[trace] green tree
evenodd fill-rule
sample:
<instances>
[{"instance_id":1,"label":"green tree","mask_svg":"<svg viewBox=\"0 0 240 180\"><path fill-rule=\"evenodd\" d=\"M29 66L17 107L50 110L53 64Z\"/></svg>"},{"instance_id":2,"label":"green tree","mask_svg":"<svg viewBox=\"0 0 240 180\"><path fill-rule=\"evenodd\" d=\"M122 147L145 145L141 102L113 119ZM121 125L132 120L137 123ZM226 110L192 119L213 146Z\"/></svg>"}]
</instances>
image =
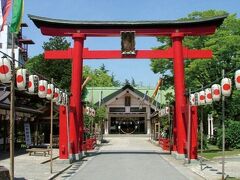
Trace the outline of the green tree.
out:
<instances>
[{"instance_id":1,"label":"green tree","mask_svg":"<svg viewBox=\"0 0 240 180\"><path fill-rule=\"evenodd\" d=\"M229 120L226 122L225 137L225 145L226 149L235 148L240 148L240 122L231 120ZM218 129L217 134L218 132L217 143L218 147L221 148L222 146L222 130L220 129Z\"/></svg>"},{"instance_id":2,"label":"green tree","mask_svg":"<svg viewBox=\"0 0 240 180\"><path fill-rule=\"evenodd\" d=\"M38 54L40 55L35 56L29 60L26 64L26 68L31 72L36 72L43 75L45 77L49 79L53 78L54 82L58 84L60 88L66 89L70 90L71 72L71 61L69 60L50 60L48 61L44 59L43 54ZM43 47L44 50L64 50L70 47L70 43L63 37L51 37L48 42L44 42Z\"/></svg>"},{"instance_id":3,"label":"green tree","mask_svg":"<svg viewBox=\"0 0 240 180\"><path fill-rule=\"evenodd\" d=\"M240 43L240 19L234 14L230 14L224 21L222 25L216 30L215 34L207 36L193 36L185 37L183 41L184 45L190 49L208 49L212 50L213 54L213 58L206 60L185 60L185 73L186 87L192 90L199 90L201 87L201 85L209 85L210 88L211 82L220 83L222 69L225 69L228 77L233 79L235 70L238 66L240 69ZM231 96L226 98L226 118L236 121L240 121L240 105L239 107L240 100L239 96L240 92L233 87L233 91ZM168 60L160 60L156 61L151 61L151 67L154 73L162 73L166 77L165 82L171 86L173 86L173 80L172 75L173 73L172 62ZM215 126L222 128L221 127L221 103L217 102L212 104L213 105L204 106L204 119L207 119L207 114L209 113L213 114L215 121ZM209 10L207 11L199 12L199 11L191 13L186 17L181 19L188 20L206 18L226 14L226 12L222 11ZM156 39L160 42L160 46L155 49L165 49L171 46L171 42L169 38L163 37ZM226 144L230 143L229 138L226 138ZM204 121L204 130L206 133L206 124ZM236 138L240 138L238 135ZM215 80L220 79L217 81Z\"/></svg>"},{"instance_id":4,"label":"green tree","mask_svg":"<svg viewBox=\"0 0 240 180\"><path fill-rule=\"evenodd\" d=\"M115 79L115 77L113 73L112 73L111 77L112 83L114 87L119 87L121 85L119 81Z\"/></svg>"},{"instance_id":5,"label":"green tree","mask_svg":"<svg viewBox=\"0 0 240 180\"><path fill-rule=\"evenodd\" d=\"M110 71L106 69L105 64L102 64L99 69L103 72L106 73L108 73Z\"/></svg>"},{"instance_id":6,"label":"green tree","mask_svg":"<svg viewBox=\"0 0 240 180\"><path fill-rule=\"evenodd\" d=\"M190 49L208 49L212 50L214 55L213 59L203 60L185 60L185 74L187 88L191 88L193 90L199 89L203 85L207 85L221 77L221 72L223 68L227 72L228 72L237 67L240 67L240 57L239 59L240 45L239 43L240 39L240 21L235 14L232 14L227 17L223 23L217 30L215 34L208 36L201 36L197 37L193 36L185 37L183 41L184 45ZM164 80L169 86L173 86L173 74L172 61L168 60L157 60L151 62L151 67L154 73L159 73L164 74L165 79ZM240 100L237 97L238 92L234 89L233 94L230 98L227 98L227 106L231 106L233 110L227 110L227 115L231 116L235 118L239 116L240 108L237 104L238 104ZM222 11L209 10L201 12L197 11L190 14L181 20L188 20L204 18L216 16L226 14L226 12ZM171 42L169 38L163 37L156 39L160 42L160 46L156 49L165 49L171 46ZM216 114L221 114L220 109L219 103L212 105L216 111L215 115ZM207 111L212 111L212 108L206 107ZM234 72L229 74L229 77L232 78Z\"/></svg>"},{"instance_id":7,"label":"green tree","mask_svg":"<svg viewBox=\"0 0 240 180\"><path fill-rule=\"evenodd\" d=\"M134 87L138 86L137 85L135 82L134 78L132 77L131 81L131 85Z\"/></svg>"},{"instance_id":8,"label":"green tree","mask_svg":"<svg viewBox=\"0 0 240 180\"><path fill-rule=\"evenodd\" d=\"M40 74L49 79L53 78L55 83L61 88L66 89L70 91L71 77L71 72L72 70L71 65L71 61L69 60L48 60L50 61L45 60L43 54L38 54L40 55L35 56L29 60L26 64L26 68L32 73L36 72ZM88 66L84 66L83 75L83 81L86 77L90 76L92 80L87 84L87 86L91 85L95 87L104 86L112 86L117 85L118 81L114 79L114 78L113 74L112 76L108 74L109 70L107 70L104 64L98 69L92 69ZM70 47L70 43L63 37L50 37L48 42L44 42L43 47L44 50L64 50L69 48ZM87 89L85 88L84 87L82 96L83 100L85 98L87 93Z\"/></svg>"},{"instance_id":9,"label":"green tree","mask_svg":"<svg viewBox=\"0 0 240 180\"><path fill-rule=\"evenodd\" d=\"M130 85L130 83L128 79L125 79L125 83L124 81L123 86L126 85Z\"/></svg>"},{"instance_id":10,"label":"green tree","mask_svg":"<svg viewBox=\"0 0 240 180\"><path fill-rule=\"evenodd\" d=\"M118 82L114 80L113 81L113 76L112 76L107 73L109 71L105 69L105 66L103 70L102 66L98 69L93 69L88 66L84 66L84 68L83 73L85 78L89 76L90 78L91 76L91 82L88 83L88 86L99 87L109 87L114 86L114 82Z\"/></svg>"}]
</instances>

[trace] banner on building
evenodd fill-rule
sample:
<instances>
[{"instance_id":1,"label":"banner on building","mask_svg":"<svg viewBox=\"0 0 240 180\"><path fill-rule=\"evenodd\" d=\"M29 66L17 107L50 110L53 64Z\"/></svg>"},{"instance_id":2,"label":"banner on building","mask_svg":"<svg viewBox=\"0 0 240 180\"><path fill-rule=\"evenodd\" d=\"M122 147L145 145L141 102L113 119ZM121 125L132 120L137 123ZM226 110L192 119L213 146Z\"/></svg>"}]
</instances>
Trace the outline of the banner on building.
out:
<instances>
[{"instance_id":1,"label":"banner on building","mask_svg":"<svg viewBox=\"0 0 240 180\"><path fill-rule=\"evenodd\" d=\"M31 137L30 124L28 123L24 123L25 140L26 144L28 146L29 146L33 143L31 141Z\"/></svg>"}]
</instances>

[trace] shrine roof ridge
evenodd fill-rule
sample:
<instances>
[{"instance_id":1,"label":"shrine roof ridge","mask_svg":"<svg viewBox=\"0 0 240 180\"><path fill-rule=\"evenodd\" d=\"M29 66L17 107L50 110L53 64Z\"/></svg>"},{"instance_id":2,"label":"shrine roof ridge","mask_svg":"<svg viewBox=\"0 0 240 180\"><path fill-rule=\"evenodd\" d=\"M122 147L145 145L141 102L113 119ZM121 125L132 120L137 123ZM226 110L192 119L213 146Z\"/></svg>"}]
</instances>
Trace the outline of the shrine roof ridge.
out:
<instances>
[{"instance_id":1,"label":"shrine roof ridge","mask_svg":"<svg viewBox=\"0 0 240 180\"><path fill-rule=\"evenodd\" d=\"M143 28L145 27L148 28L152 26L157 27L167 27L176 26L176 25L180 27L182 26L193 25L202 25L210 23L212 23L218 26L222 24L223 20L229 15L225 14L220 16L216 16L208 18L197 19L193 20L162 20L156 21L158 20L151 21L147 20L141 21L83 21L71 20L57 19L38 16L28 14L28 17L33 21L35 25L39 28L44 25L51 26L56 26L60 27L61 26L68 27L70 26L74 28L97 28L95 27L102 28L123 28L127 27L138 28L138 27Z\"/></svg>"}]
</instances>

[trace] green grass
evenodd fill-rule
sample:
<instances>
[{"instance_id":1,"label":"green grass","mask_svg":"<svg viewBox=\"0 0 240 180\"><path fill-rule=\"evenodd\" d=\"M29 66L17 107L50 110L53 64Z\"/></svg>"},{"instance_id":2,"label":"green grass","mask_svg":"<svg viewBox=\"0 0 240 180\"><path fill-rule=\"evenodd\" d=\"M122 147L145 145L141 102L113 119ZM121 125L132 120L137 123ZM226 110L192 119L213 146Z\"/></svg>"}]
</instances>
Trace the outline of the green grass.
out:
<instances>
[{"instance_id":1,"label":"green grass","mask_svg":"<svg viewBox=\"0 0 240 180\"><path fill-rule=\"evenodd\" d=\"M202 156L205 158L209 159L218 158L219 156L219 159L222 155L222 150L220 149L216 146L212 145L208 145L208 149L207 150L203 150L203 152ZM239 154L240 154L240 149L235 149L233 150L225 150L225 156L235 156ZM198 152L199 154L200 156L200 151Z\"/></svg>"}]
</instances>

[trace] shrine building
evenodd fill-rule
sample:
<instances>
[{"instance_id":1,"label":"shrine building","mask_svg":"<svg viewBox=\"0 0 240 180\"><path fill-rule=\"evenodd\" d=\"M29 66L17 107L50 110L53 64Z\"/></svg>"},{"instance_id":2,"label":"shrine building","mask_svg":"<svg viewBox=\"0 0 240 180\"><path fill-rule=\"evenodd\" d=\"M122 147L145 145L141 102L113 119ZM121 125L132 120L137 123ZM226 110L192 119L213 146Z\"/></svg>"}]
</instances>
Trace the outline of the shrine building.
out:
<instances>
[{"instance_id":1,"label":"shrine building","mask_svg":"<svg viewBox=\"0 0 240 180\"><path fill-rule=\"evenodd\" d=\"M158 109L166 104L165 94L170 92L174 93L173 89L171 89L164 91L161 90L154 100L151 102L150 98L154 92L154 88L142 87L133 87L130 85L126 85L122 87L100 87L88 88L88 93L86 101L91 102L98 106L105 105L107 109L107 113L106 118L104 124L104 134L146 134L150 135L151 131L151 120L150 122L151 114L154 113Z\"/></svg>"}]
</instances>

